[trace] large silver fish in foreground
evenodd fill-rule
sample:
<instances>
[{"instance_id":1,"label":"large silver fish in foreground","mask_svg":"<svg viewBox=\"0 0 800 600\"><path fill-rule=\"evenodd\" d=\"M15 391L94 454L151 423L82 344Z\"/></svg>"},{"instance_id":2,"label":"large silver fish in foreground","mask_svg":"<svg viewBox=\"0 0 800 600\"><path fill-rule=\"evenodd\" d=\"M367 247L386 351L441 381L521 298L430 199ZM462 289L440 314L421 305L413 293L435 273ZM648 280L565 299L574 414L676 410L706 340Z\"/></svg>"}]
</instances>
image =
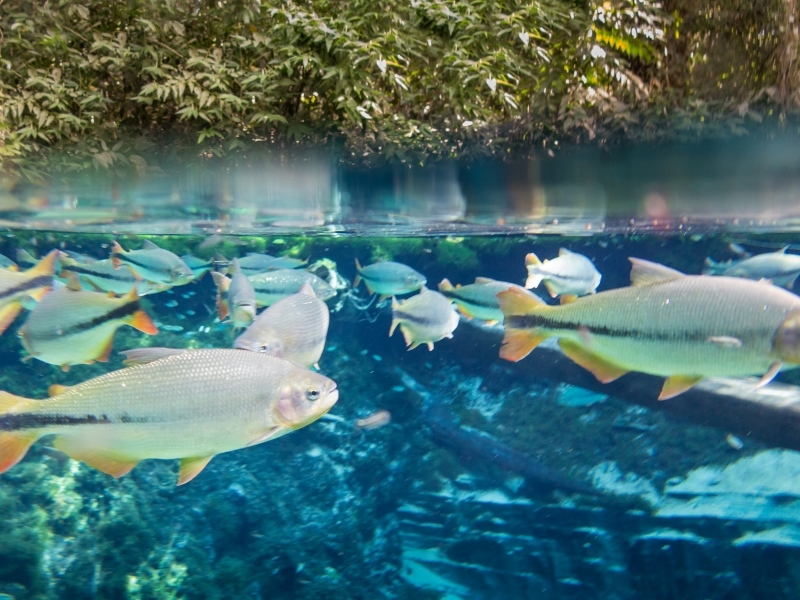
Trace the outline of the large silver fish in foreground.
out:
<instances>
[{"instance_id":1,"label":"large silver fish in foreground","mask_svg":"<svg viewBox=\"0 0 800 600\"><path fill-rule=\"evenodd\" d=\"M736 278L686 275L667 267L632 257L631 286L607 291L578 299L568 298L563 306L549 306L513 288L498 295L506 329L500 356L513 362L522 359L546 338L555 337L568 357L591 372L602 382L610 382L631 371L667 377L659 399L673 398L706 377L763 375L760 385L768 383L785 364L800 365L800 297L768 283Z\"/></svg>"},{"instance_id":2,"label":"large silver fish in foreground","mask_svg":"<svg viewBox=\"0 0 800 600\"><path fill-rule=\"evenodd\" d=\"M106 374L71 387L54 386L52 399L38 401L0 392L0 474L21 460L31 445L42 436L55 434L54 446L71 457L115 477L125 475L145 458L181 459L178 485L188 482L203 469L214 455L269 441L311 423L327 412L339 398L336 384L332 380L279 358L233 349L197 349Z\"/></svg>"}]
</instances>

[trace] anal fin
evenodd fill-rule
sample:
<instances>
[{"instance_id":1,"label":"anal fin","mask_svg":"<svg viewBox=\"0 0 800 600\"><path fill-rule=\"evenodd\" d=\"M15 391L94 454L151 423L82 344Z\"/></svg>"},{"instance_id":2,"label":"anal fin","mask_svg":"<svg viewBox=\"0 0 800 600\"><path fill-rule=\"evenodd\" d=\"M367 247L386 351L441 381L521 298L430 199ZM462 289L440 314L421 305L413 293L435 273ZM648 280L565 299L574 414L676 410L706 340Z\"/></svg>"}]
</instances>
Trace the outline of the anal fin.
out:
<instances>
[{"instance_id":1,"label":"anal fin","mask_svg":"<svg viewBox=\"0 0 800 600\"><path fill-rule=\"evenodd\" d=\"M214 455L201 457L187 457L182 459L180 463L179 474L177 483L178 487L187 483L197 476L207 465Z\"/></svg>"},{"instance_id":2,"label":"anal fin","mask_svg":"<svg viewBox=\"0 0 800 600\"><path fill-rule=\"evenodd\" d=\"M20 301L15 301L1 308L0 309L0 334L2 334L16 318L22 307Z\"/></svg>"},{"instance_id":3,"label":"anal fin","mask_svg":"<svg viewBox=\"0 0 800 600\"><path fill-rule=\"evenodd\" d=\"M5 432L0 434L0 473L4 473L22 460L30 447L36 440L39 437L37 433L26 433L24 434Z\"/></svg>"},{"instance_id":4,"label":"anal fin","mask_svg":"<svg viewBox=\"0 0 800 600\"><path fill-rule=\"evenodd\" d=\"M117 455L107 449L88 446L66 436L57 436L54 441L53 446L71 458L82 462L102 472L117 478L121 477L127 474L138 464L139 460Z\"/></svg>"},{"instance_id":5,"label":"anal fin","mask_svg":"<svg viewBox=\"0 0 800 600\"><path fill-rule=\"evenodd\" d=\"M549 336L540 333L522 329L506 329L502 346L499 353L500 357L511 362L517 362L526 356Z\"/></svg>"},{"instance_id":6,"label":"anal fin","mask_svg":"<svg viewBox=\"0 0 800 600\"><path fill-rule=\"evenodd\" d=\"M692 387L703 378L700 376L688 376L674 375L667 378L664 383L662 390L657 400L666 400L674 397L684 392Z\"/></svg>"},{"instance_id":7,"label":"anal fin","mask_svg":"<svg viewBox=\"0 0 800 600\"><path fill-rule=\"evenodd\" d=\"M588 370L602 383L609 383L628 373L629 369L624 368L614 364L606 359L588 350L580 344L574 341L566 339L560 339L558 343L560 347L566 356L582 367Z\"/></svg>"}]
</instances>

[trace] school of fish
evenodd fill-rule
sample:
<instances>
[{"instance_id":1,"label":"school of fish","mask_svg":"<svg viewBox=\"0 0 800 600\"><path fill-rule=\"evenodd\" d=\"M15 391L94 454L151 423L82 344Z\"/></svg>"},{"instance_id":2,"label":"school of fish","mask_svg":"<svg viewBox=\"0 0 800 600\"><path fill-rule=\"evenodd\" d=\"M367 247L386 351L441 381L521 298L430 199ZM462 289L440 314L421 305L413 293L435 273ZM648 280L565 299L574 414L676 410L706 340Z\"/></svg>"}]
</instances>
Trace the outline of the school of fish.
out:
<instances>
[{"instance_id":1,"label":"school of fish","mask_svg":"<svg viewBox=\"0 0 800 600\"><path fill-rule=\"evenodd\" d=\"M20 248L14 261L0 256L0 335L24 309L30 310L18 333L28 361L36 359L63 368L109 360L116 330L124 324L153 337L159 330L139 298L193 282L210 272L216 286L217 320L232 331L232 348L187 349L150 346L123 351L126 367L69 387L53 385L47 400L34 400L0 392L0 474L17 464L36 440L49 435L56 450L118 478L146 459L178 459L178 485L194 479L215 455L269 441L314 422L329 411L338 400L337 384L319 372L331 318L327 302L338 295L338 280L308 266L308 259L252 253L229 260L219 255L212 260L176 255L146 239L140 249L126 249L113 241L108 259L55 250L38 259ZM524 286L480 276L464 286L443 279L434 292L423 274L405 264L383 260L364 267L355 259L355 277L345 296L362 309L391 298L390 337L399 327L408 350L453 338L461 318L503 325L501 359L521 361L547 338L554 338L565 355L606 383L635 371L665 378L659 399L673 398L706 378L759 376L758 386L767 385L782 369L800 365L800 298L789 291L800 272L800 258L783 250L727 263L706 262L706 274L693 275L631 256L630 286L597 291L603 277L588 257L562 247L557 257L543 260L531 252L519 269L528 271ZM356 429L369 430L389 424L391 417L384 409L356 422ZM542 285L559 304L549 303L529 290ZM372 301L357 300L358 286L363 281Z\"/></svg>"}]
</instances>

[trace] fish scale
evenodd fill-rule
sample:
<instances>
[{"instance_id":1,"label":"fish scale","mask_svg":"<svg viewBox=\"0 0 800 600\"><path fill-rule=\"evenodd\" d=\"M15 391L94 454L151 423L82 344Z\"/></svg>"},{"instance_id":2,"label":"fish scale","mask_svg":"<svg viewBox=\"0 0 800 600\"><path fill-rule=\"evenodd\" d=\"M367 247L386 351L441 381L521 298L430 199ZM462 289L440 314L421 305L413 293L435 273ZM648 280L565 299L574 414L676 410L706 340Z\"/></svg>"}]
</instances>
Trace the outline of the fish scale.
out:
<instances>
[{"instance_id":1,"label":"fish scale","mask_svg":"<svg viewBox=\"0 0 800 600\"><path fill-rule=\"evenodd\" d=\"M57 448L80 460L93 461L95 455L112 460L112 467L104 469L102 459L92 464L114 475L114 461L134 464L142 459L208 457L272 439L308 424L329 410L338 397L335 383L327 378L279 358L231 349L198 349L109 373L63 390L49 400L35 401L0 393L0 406L6 409L0 415L0 470L7 469L20 459L29 444L44 435L55 434ZM13 447L14 439L29 439L20 456L10 458L4 448ZM27 429L12 428L14 418L22 415L29 421ZM52 424L54 415L73 418L74 424ZM305 402L306 394L313 389L319 391L319 400ZM39 418L42 427L33 427Z\"/></svg>"}]
</instances>

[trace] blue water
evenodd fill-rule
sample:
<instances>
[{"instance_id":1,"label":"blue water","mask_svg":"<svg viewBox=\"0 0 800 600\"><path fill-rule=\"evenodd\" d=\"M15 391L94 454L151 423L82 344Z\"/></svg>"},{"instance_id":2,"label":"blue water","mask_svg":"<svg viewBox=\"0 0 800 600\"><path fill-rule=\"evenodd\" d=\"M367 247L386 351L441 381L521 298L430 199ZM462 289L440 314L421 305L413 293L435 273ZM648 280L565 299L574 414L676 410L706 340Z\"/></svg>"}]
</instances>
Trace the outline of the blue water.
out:
<instances>
[{"instance_id":1,"label":"blue water","mask_svg":"<svg viewBox=\"0 0 800 600\"><path fill-rule=\"evenodd\" d=\"M516 364L498 358L503 329L462 319L451 338L407 352L400 332L389 338L391 308L352 286L356 264L391 258L424 273L432 290L443 278L467 285L478 275L523 284L527 252L553 259L561 246L588 256L603 276L598 292L629 285L629 255L655 261L690 274L701 273L705 259L730 260L741 249L755 254L799 243L794 230L797 168L788 158L796 147L788 142L760 167L752 162L765 148L742 147L700 169L695 159L705 148L566 157L551 163L452 165L428 169L393 169L367 174L340 169L323 157L288 167L235 171L226 177L211 169L123 185L94 179L42 189L21 186L8 195L0 253L13 258L20 247L40 257L54 247L106 258L112 241L137 249L145 237L181 256L190 252L207 259L263 252L307 258L325 276L335 271L342 286L329 304L331 323L319 371L336 381L341 397L328 416L278 440L216 456L195 480L176 488L177 461L147 460L118 480L54 451L46 439L36 443L21 462L0 477L0 594L16 598L465 598L619 599L794 598L800 596L800 436L798 374L788 370L757 393L751 381L714 381L666 402L657 402L661 379L632 373L606 386L547 344ZM42 399L52 383L72 385L123 367L119 350L151 345L181 348L231 347L233 331L215 317L215 288L208 275L196 282L145 297L142 304L161 329L154 338L125 327L118 330L109 362L73 366L68 371L27 357L16 335L26 312L0 337L1 390ZM390 412L391 422L373 430L355 424L380 410Z\"/></svg>"}]
</instances>

